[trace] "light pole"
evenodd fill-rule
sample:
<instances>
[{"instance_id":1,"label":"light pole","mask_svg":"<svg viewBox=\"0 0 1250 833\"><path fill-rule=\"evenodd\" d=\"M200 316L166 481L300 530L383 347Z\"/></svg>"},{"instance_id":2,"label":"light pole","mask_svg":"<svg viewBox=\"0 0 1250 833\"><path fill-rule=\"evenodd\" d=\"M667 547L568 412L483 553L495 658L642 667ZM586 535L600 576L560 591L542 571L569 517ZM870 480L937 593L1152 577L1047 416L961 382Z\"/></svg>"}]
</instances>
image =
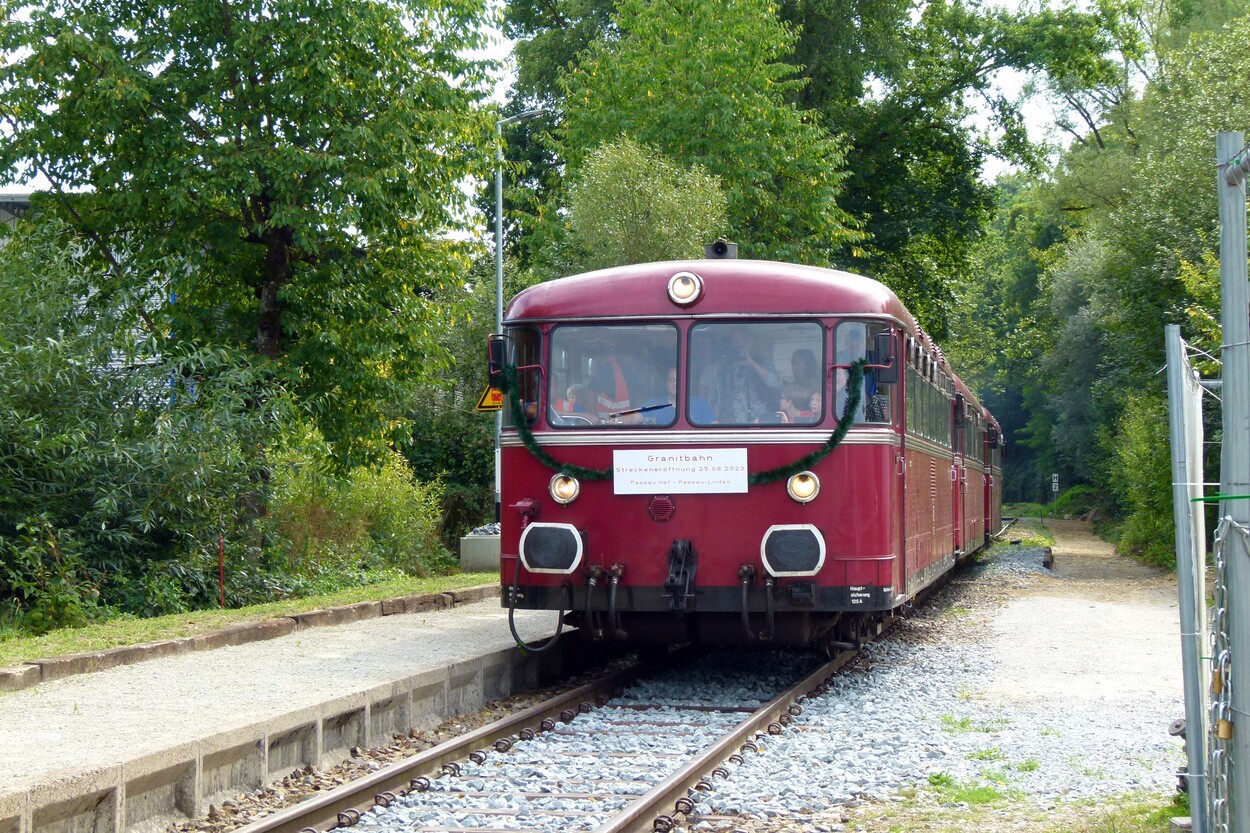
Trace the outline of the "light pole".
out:
<instances>
[{"instance_id":1,"label":"light pole","mask_svg":"<svg viewBox=\"0 0 1250 833\"><path fill-rule=\"evenodd\" d=\"M497 159L495 185L496 205L495 228L495 255L496 275L495 332L502 335L503 297L503 170L505 159L504 153L503 132L504 126L538 117L549 112L544 108L538 108L496 121L497 147ZM496 523L501 520L500 495L501 491L500 443L502 424L502 411L496 412L494 439L494 482L495 516Z\"/></svg>"}]
</instances>

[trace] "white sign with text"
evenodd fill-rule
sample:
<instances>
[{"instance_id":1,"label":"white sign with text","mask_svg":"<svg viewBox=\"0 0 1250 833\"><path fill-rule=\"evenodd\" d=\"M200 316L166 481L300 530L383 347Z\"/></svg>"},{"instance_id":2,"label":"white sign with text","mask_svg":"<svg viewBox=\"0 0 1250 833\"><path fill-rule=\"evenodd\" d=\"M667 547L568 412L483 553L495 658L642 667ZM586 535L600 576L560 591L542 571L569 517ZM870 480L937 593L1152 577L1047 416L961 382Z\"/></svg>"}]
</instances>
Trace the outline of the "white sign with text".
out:
<instances>
[{"instance_id":1,"label":"white sign with text","mask_svg":"<svg viewBox=\"0 0 1250 833\"><path fill-rule=\"evenodd\" d=\"M614 494L656 494L747 493L747 454L745 448L693 449L615 450L614 457Z\"/></svg>"}]
</instances>

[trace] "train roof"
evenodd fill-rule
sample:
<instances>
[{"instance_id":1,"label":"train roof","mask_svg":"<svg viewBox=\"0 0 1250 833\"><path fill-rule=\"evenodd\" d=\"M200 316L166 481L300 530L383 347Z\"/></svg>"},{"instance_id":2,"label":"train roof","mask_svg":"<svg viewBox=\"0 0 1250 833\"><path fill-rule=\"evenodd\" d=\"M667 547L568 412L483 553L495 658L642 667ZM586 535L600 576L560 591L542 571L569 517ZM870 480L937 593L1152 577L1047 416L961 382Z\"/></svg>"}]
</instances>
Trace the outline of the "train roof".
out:
<instances>
[{"instance_id":1,"label":"train roof","mask_svg":"<svg viewBox=\"0 0 1250 833\"><path fill-rule=\"evenodd\" d=\"M834 315L838 314L889 315L917 329L913 317L889 288L875 280L839 270L768 261L728 259L657 262L616 267L545 282L520 292L507 307L507 321L602 318L661 317L752 313L759 314ZM701 298L689 307L676 306L667 296L668 279L681 270L695 273L705 284Z\"/></svg>"}]
</instances>

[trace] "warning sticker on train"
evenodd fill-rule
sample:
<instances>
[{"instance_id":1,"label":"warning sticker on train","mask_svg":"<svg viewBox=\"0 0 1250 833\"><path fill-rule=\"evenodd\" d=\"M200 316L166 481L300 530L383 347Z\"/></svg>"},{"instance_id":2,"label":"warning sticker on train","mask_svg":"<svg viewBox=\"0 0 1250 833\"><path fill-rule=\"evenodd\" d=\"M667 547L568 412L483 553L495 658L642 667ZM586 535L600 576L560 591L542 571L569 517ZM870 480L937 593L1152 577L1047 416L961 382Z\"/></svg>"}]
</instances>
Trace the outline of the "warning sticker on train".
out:
<instances>
[{"instance_id":1,"label":"warning sticker on train","mask_svg":"<svg viewBox=\"0 0 1250 833\"><path fill-rule=\"evenodd\" d=\"M488 412L501 410L503 405L503 393L500 389L487 386L479 398L475 409L480 412Z\"/></svg>"},{"instance_id":2,"label":"warning sticker on train","mask_svg":"<svg viewBox=\"0 0 1250 833\"><path fill-rule=\"evenodd\" d=\"M613 481L615 494L656 494L747 493L747 456L745 448L687 449L671 449L615 450L613 457L614 470Z\"/></svg>"}]
</instances>

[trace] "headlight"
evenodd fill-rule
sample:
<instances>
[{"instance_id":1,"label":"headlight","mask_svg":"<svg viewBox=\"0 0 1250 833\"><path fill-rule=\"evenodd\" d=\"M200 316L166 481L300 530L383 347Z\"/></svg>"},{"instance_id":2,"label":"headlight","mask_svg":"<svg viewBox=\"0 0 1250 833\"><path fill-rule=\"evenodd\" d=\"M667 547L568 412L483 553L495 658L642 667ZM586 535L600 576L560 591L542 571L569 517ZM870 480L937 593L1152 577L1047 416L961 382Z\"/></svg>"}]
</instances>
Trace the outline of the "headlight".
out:
<instances>
[{"instance_id":1,"label":"headlight","mask_svg":"<svg viewBox=\"0 0 1250 833\"><path fill-rule=\"evenodd\" d=\"M549 491L553 499L560 504L569 504L578 497L580 490L580 485L577 479L564 474L557 474L550 480Z\"/></svg>"},{"instance_id":2,"label":"headlight","mask_svg":"<svg viewBox=\"0 0 1250 833\"><path fill-rule=\"evenodd\" d=\"M674 303L684 306L691 304L699 298L702 290L702 279L694 273L682 271L673 275L668 282L668 295Z\"/></svg>"},{"instance_id":3,"label":"headlight","mask_svg":"<svg viewBox=\"0 0 1250 833\"><path fill-rule=\"evenodd\" d=\"M790 497L800 503L807 503L811 501L818 495L820 486L818 478L812 472L804 471L790 477L787 483L787 491Z\"/></svg>"}]
</instances>

